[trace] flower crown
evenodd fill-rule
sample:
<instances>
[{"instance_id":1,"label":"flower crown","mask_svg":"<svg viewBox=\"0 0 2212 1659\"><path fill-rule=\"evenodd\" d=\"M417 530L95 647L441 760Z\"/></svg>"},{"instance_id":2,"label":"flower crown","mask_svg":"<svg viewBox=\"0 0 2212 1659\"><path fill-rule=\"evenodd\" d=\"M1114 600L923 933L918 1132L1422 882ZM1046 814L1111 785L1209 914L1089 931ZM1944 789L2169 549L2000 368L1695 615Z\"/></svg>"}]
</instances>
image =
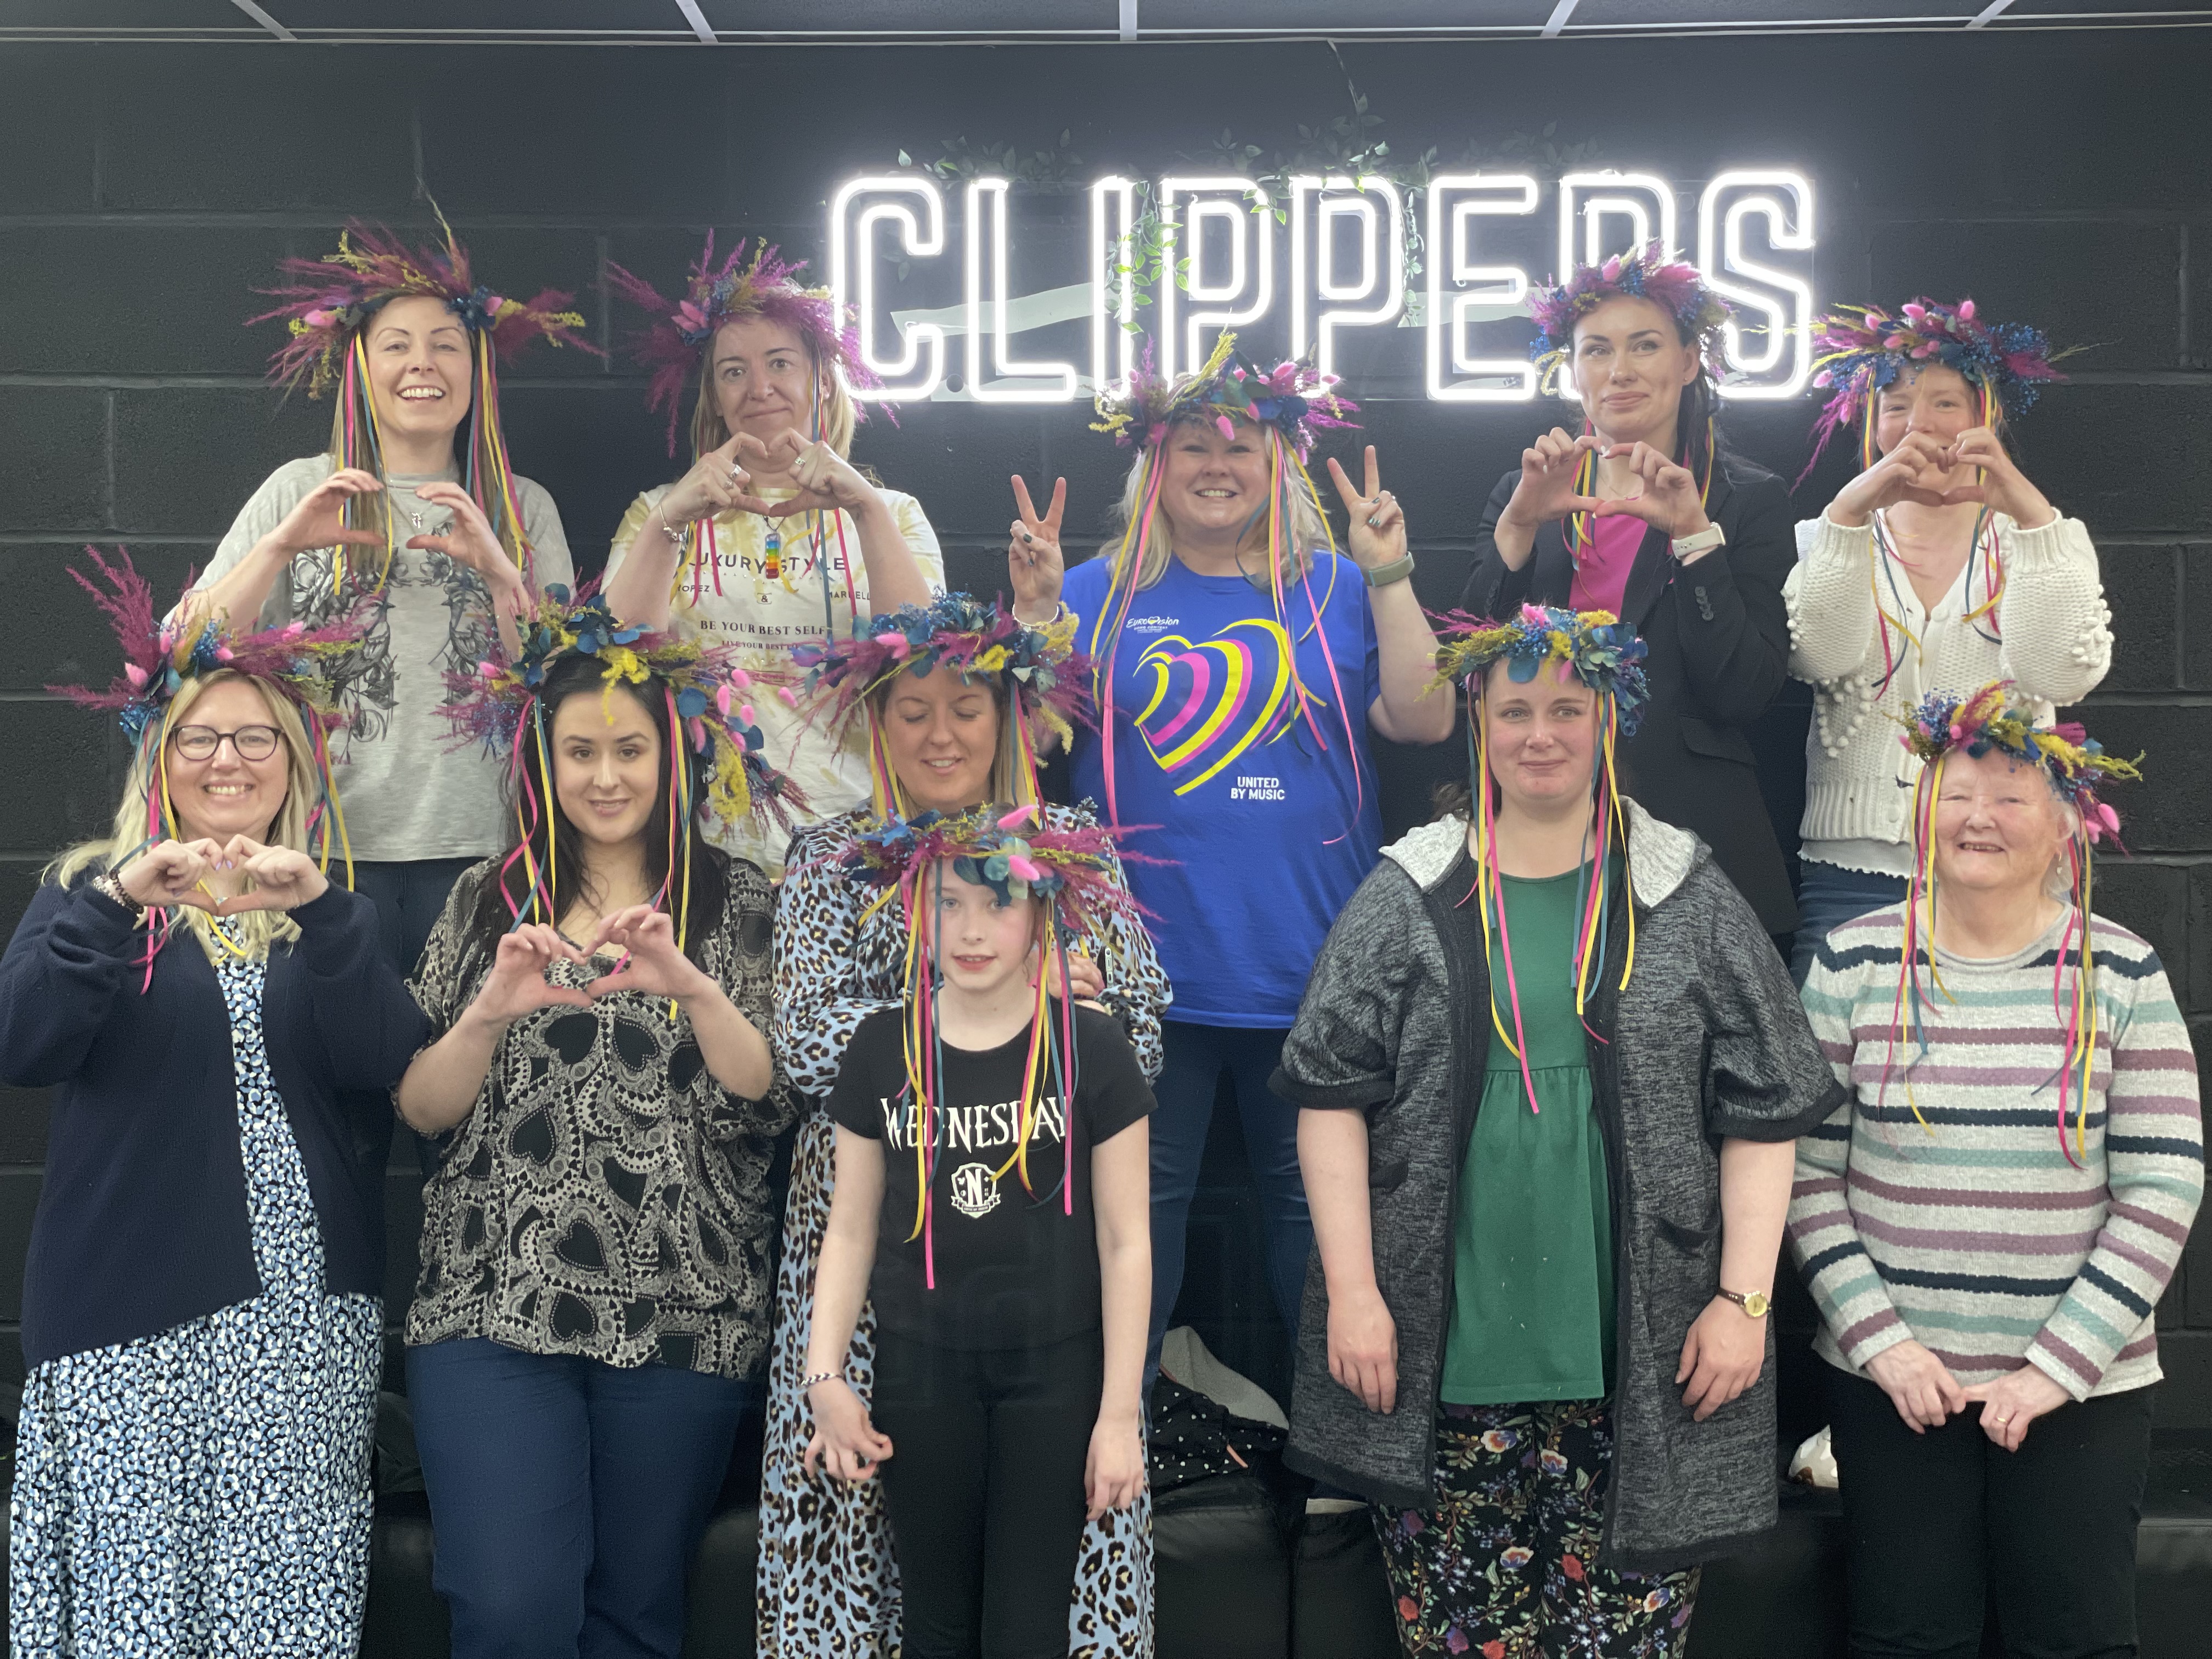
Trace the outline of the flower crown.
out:
<instances>
[{"instance_id":1,"label":"flower crown","mask_svg":"<svg viewBox=\"0 0 2212 1659\"><path fill-rule=\"evenodd\" d=\"M2016 419L2033 407L2045 382L2064 380L2051 364L2072 352L2053 353L2044 332L2023 324L1990 324L1978 318L1972 298L1946 307L1923 296L1905 304L1896 316L1877 307L1841 307L1815 321L1815 386L1835 389L1815 426L1813 459L1816 461L1836 431L1848 424L1905 369L1937 362L1995 395L2007 419Z\"/></svg>"},{"instance_id":2,"label":"flower crown","mask_svg":"<svg viewBox=\"0 0 2212 1659\"><path fill-rule=\"evenodd\" d=\"M410 252L388 229L353 221L341 234L338 251L319 260L289 257L280 262L280 271L300 280L262 292L285 303L248 319L248 325L282 317L289 322L291 337L271 357L270 378L287 387L306 382L311 397L318 397L340 378L343 357L355 332L385 301L413 295L443 300L471 333L487 338L495 357L507 358L538 338L605 356L581 337L586 319L567 307L572 294L547 289L526 301L502 296L477 282L467 252L441 219L446 246Z\"/></svg>"},{"instance_id":3,"label":"flower crown","mask_svg":"<svg viewBox=\"0 0 2212 1659\"><path fill-rule=\"evenodd\" d=\"M69 573L106 616L123 652L123 668L104 693L82 686L50 685L46 689L82 707L113 712L135 747L150 726L159 728L163 712L188 679L224 670L264 681L295 705L312 733L327 733L343 726L348 717L341 707L358 670L364 607L316 629L297 622L276 629L240 634L223 615L208 617L186 631L158 619L150 585L137 571L126 550L119 550L112 565L90 545L86 552L111 591L106 592L78 569Z\"/></svg>"},{"instance_id":4,"label":"flower crown","mask_svg":"<svg viewBox=\"0 0 2212 1659\"><path fill-rule=\"evenodd\" d=\"M1443 613L1432 686L1477 678L1499 659L1508 660L1510 679L1525 684L1547 663L1564 663L1584 685L1613 698L1623 736L1633 736L1650 692L1643 661L1647 649L1632 628L1603 610L1579 613L1525 604L1513 620L1504 622L1473 617L1462 612Z\"/></svg>"},{"instance_id":5,"label":"flower crown","mask_svg":"<svg viewBox=\"0 0 2212 1659\"><path fill-rule=\"evenodd\" d=\"M718 329L726 322L763 318L789 328L806 343L819 365L842 370L848 386L864 389L881 386L880 377L862 359L855 326L838 312L828 289L804 287L798 279L806 263L782 260L776 247L763 241L749 245L741 240L717 267L714 261L714 236L709 230L702 255L692 265L684 299L672 301L627 269L610 262L605 270L610 287L656 319L632 338L632 354L651 373L647 404L649 412L668 406L668 453L674 455L684 390L691 371L702 363ZM866 416L855 404L856 419Z\"/></svg>"},{"instance_id":6,"label":"flower crown","mask_svg":"<svg viewBox=\"0 0 2212 1659\"><path fill-rule=\"evenodd\" d=\"M2018 696L2011 683L2000 681L1966 696L1942 692L1929 694L1904 718L1903 744L1926 764L1959 749L1978 759L1995 749L2017 762L2042 768L2057 794L2079 811L2085 835L2093 844L2108 833L2117 839L2120 825L2116 811L2098 799L2098 790L2106 778L2140 781L2138 764L2106 754L2078 722L2038 725L2034 705Z\"/></svg>"},{"instance_id":7,"label":"flower crown","mask_svg":"<svg viewBox=\"0 0 2212 1659\"><path fill-rule=\"evenodd\" d=\"M705 771L706 793L698 814L731 825L755 812L787 823L791 809L805 804L793 783L766 762L752 706L743 699L753 681L733 660L735 647L707 646L696 640L625 625L612 615L603 595L592 592L572 601L568 589L549 585L514 661L485 660L474 673L448 672L449 701L444 710L459 741L477 740L520 767L526 716L551 666L563 656L583 655L601 662L608 696L617 682L641 687L656 677L667 684L693 754Z\"/></svg>"},{"instance_id":8,"label":"flower crown","mask_svg":"<svg viewBox=\"0 0 2212 1659\"><path fill-rule=\"evenodd\" d=\"M1095 823L1057 830L1044 823L1036 805L1018 806L988 805L951 816L927 810L909 818L881 816L862 823L839 868L846 878L861 885L910 891L916 878L939 861L951 860L961 878L990 889L1001 904L1033 896L1048 905L1063 940L1100 931L1109 916L1137 915L1136 902L1116 877L1114 833Z\"/></svg>"},{"instance_id":9,"label":"flower crown","mask_svg":"<svg viewBox=\"0 0 2212 1659\"><path fill-rule=\"evenodd\" d=\"M1567 363L1577 321L1610 299L1630 296L1649 299L1668 313L1680 328L1698 342L1706 373L1717 381L1726 373L1723 327L1732 309L1707 283L1697 267L1685 261L1667 261L1661 243L1655 239L1633 253L1613 255L1600 265L1579 265L1559 285L1534 289L1529 299L1530 313L1540 332L1529 349L1529 358L1549 380Z\"/></svg>"},{"instance_id":10,"label":"flower crown","mask_svg":"<svg viewBox=\"0 0 2212 1659\"><path fill-rule=\"evenodd\" d=\"M1094 403L1100 418L1091 429L1112 434L1120 445L1148 447L1159 443L1170 426L1184 421L1211 421L1232 437L1237 417L1274 428L1302 460L1310 453L1318 430L1352 428L1356 424L1343 417L1358 406L1335 391L1338 377L1321 375L1310 361L1285 362L1264 373L1235 349L1236 334L1224 331L1203 367L1170 384L1155 371L1149 343L1131 375L1126 394L1100 393Z\"/></svg>"},{"instance_id":11,"label":"flower crown","mask_svg":"<svg viewBox=\"0 0 2212 1659\"><path fill-rule=\"evenodd\" d=\"M1064 743L1073 743L1074 724L1089 720L1091 660L1073 648L1078 620L1065 611L1041 627L1025 624L999 600L986 602L963 592L940 594L927 607L910 605L866 620L865 634L793 647L794 664L806 669L809 694L830 696L836 722L848 720L871 693L903 672L926 675L941 665L967 678L1006 677L1030 719L1050 727Z\"/></svg>"}]
</instances>

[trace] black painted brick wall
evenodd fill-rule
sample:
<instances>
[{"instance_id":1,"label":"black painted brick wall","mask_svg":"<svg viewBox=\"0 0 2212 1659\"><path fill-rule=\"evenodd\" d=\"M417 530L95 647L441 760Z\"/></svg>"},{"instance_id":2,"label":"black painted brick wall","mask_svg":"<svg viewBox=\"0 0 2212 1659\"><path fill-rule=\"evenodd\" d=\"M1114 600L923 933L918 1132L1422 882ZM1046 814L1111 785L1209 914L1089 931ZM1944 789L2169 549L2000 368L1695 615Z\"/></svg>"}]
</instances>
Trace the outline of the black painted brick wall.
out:
<instances>
[{"instance_id":1,"label":"black painted brick wall","mask_svg":"<svg viewBox=\"0 0 2212 1659\"><path fill-rule=\"evenodd\" d=\"M281 252L322 253L349 213L427 225L420 186L432 189L495 284L574 287L604 344L619 324L592 288L610 257L671 285L709 222L820 257L822 202L836 180L955 137L1044 148L1066 126L1090 169L1156 173L1228 127L1270 149L1345 106L1345 76L1326 46L815 50L337 49L15 46L0 58L0 576L14 648L0 657L0 924L13 925L47 856L103 823L119 780L120 740L40 688L112 673L114 652L62 569L83 542L121 543L173 588L271 465L321 447L325 409L275 398L258 380L275 331L240 328ZM2025 429L2033 475L2098 536L2120 641L2114 673L2083 712L2110 747L2148 750L2153 782L2124 796L2136 857L2100 869L2100 907L2156 941L2206 1054L2212 1045L2212 125L2202 115L2212 46L2193 32L1345 47L1343 58L1400 154L1542 129L1696 186L1723 164L1798 164L1820 189L1818 290L1833 300L1972 292L1991 314L2038 321L2059 342L2095 343ZM994 586L1011 470L1069 476L1074 523L1096 524L1120 468L1079 410L915 406L865 429L860 455L924 501L945 539L957 582ZM507 376L507 417L517 466L553 489L578 554L595 563L624 503L668 471L635 374L576 354L537 351ZM1481 498L1525 439L1527 413L1376 399L1363 418L1416 530L1425 602L1455 600ZM1254 1252L1256 1218L1231 1113L1221 1114L1199 1206L1183 1310L1234 1363L1279 1383L1280 1336ZM21 1374L12 1322L44 1146L44 1097L0 1091L0 1382ZM2212 1231L2201 1231L2160 1310L2170 1377L2160 1413L2174 1425L2212 1425ZM1752 456L1794 474L1812 406L1736 405L1730 429ZM1458 746L1383 757L1393 822L1419 817L1428 784L1462 765ZM403 1146L392 1175L394 1313L410 1282L417 1179ZM1787 1415L1804 1423L1810 1306L1799 1292L1783 1306ZM1771 791L1787 817L1798 708L1776 716ZM1038 230L1017 266L1066 264L1070 236ZM1840 455L1802 494L1809 514L1844 476ZM1402 373L1410 335L1360 348Z\"/></svg>"}]
</instances>

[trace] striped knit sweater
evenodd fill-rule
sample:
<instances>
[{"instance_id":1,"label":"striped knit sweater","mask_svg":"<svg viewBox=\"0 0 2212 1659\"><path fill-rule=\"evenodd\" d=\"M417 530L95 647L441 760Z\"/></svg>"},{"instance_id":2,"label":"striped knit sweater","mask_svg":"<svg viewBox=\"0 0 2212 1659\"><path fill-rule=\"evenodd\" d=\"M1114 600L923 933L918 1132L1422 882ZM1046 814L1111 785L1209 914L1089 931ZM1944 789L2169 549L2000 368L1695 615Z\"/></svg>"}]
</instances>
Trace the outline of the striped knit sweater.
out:
<instances>
[{"instance_id":1,"label":"striped knit sweater","mask_svg":"<svg viewBox=\"0 0 2212 1659\"><path fill-rule=\"evenodd\" d=\"M1908 1338L1919 1340L1965 1384L1987 1381L2032 1362L2078 1398L2136 1389L2160 1379L2154 1311L2179 1256L2203 1191L2203 1139L2196 1065L2189 1036L2154 951L2139 937L2101 917L2094 923L2099 1025L2081 1168L2068 1163L2057 1139L2056 1077L2064 1040L2053 1008L2053 973L2067 915L2036 943L2008 958L1973 962L1936 952L1946 991L1926 994L1928 1051L1917 1058L1894 1020L1904 907L1893 906L1842 925L1823 944L1802 994L1815 1036L1853 1098L1798 1144L1788 1236L1823 1319L1815 1349L1828 1362L1862 1376L1867 1360ZM1894 1038L1894 1060L1885 1091L1882 1073ZM2069 1145L2076 1103L2069 1096Z\"/></svg>"}]
</instances>

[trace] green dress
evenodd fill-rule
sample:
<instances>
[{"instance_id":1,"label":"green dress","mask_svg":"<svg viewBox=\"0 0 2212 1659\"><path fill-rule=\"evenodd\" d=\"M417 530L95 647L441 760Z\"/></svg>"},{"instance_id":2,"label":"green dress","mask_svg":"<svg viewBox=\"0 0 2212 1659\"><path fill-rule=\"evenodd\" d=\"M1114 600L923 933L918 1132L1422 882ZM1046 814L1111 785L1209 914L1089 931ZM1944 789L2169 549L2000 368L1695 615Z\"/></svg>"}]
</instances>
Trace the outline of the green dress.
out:
<instances>
[{"instance_id":1,"label":"green dress","mask_svg":"<svg viewBox=\"0 0 2212 1659\"><path fill-rule=\"evenodd\" d=\"M1459 1181L1453 1300L1440 1390L1443 1401L1468 1405L1595 1399L1609 1394L1613 1374L1614 1274L1606 1152L1595 1114L1586 1034L1576 1010L1570 957L1588 866L1549 879L1506 877L1500 881L1529 1073L1539 1110L1532 1110L1519 1062L1492 1029L1480 1102ZM1501 931L1492 926L1488 959L1498 1016L1509 1034L1515 1027ZM1472 896L1456 913L1480 944L1483 919ZM1474 884L1470 858L1462 862L1466 890ZM1620 892L1618 860L1609 885Z\"/></svg>"}]
</instances>

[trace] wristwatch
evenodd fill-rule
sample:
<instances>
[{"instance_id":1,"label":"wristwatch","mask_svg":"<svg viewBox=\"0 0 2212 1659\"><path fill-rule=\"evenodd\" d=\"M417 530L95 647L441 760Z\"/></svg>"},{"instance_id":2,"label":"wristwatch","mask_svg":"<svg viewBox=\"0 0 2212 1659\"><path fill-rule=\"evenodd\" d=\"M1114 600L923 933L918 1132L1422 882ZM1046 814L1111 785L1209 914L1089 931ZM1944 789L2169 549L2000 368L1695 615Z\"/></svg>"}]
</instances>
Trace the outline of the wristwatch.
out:
<instances>
[{"instance_id":1,"label":"wristwatch","mask_svg":"<svg viewBox=\"0 0 2212 1659\"><path fill-rule=\"evenodd\" d=\"M1755 1291L1747 1294L1736 1292L1723 1288L1717 1291L1720 1297L1740 1306L1747 1316L1754 1319L1764 1317L1769 1310L1771 1305L1769 1298L1765 1293Z\"/></svg>"},{"instance_id":2,"label":"wristwatch","mask_svg":"<svg viewBox=\"0 0 2212 1659\"><path fill-rule=\"evenodd\" d=\"M1363 572L1366 584L1371 588L1389 585L1409 578L1415 568L1413 556L1409 551L1396 560L1366 569Z\"/></svg>"},{"instance_id":3,"label":"wristwatch","mask_svg":"<svg viewBox=\"0 0 2212 1659\"><path fill-rule=\"evenodd\" d=\"M1706 529L1686 537L1672 539L1670 544L1672 555L1678 562L1725 545L1725 536L1722 526L1711 523Z\"/></svg>"}]
</instances>

